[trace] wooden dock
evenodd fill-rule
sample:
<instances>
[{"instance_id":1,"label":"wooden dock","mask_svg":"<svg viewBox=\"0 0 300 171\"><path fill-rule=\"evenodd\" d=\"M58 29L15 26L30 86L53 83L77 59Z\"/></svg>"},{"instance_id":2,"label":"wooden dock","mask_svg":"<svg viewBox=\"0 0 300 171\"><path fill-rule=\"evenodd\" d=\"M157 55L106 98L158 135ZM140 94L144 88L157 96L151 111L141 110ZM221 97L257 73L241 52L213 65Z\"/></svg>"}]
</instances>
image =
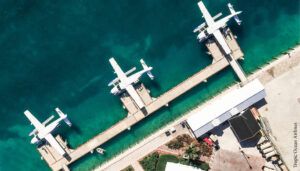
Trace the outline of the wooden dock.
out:
<instances>
[{"instance_id":1,"label":"wooden dock","mask_svg":"<svg viewBox=\"0 0 300 171\"><path fill-rule=\"evenodd\" d=\"M46 143L46 144L43 145L37 148L41 155L43 160L45 160L48 164L50 166L58 161L63 157L55 151L50 145ZM64 150L69 154L74 150L67 147L67 142L63 141L62 137L58 135L55 138Z\"/></svg>"},{"instance_id":2,"label":"wooden dock","mask_svg":"<svg viewBox=\"0 0 300 171\"><path fill-rule=\"evenodd\" d=\"M232 52L232 56L237 59L243 59L244 54L243 53L240 48L240 47L237 42L235 37L229 28L227 28L224 32L226 33L224 34L223 34L225 38L226 42L231 50ZM218 61L223 58L227 58L226 57L219 46L214 40L213 38L209 40L207 40L207 42L205 44L209 51L209 53L213 58L212 64L213 63L217 61Z\"/></svg>"},{"instance_id":3,"label":"wooden dock","mask_svg":"<svg viewBox=\"0 0 300 171\"><path fill-rule=\"evenodd\" d=\"M71 160L58 156L55 156L55 159L45 159L51 157L49 154L46 154L40 150L39 150L41 154L52 170L66 170L68 165L74 162L91 151L100 146L122 132L146 117L152 114L156 111L165 106L169 103L176 98L180 96L199 84L208 80L208 78L221 71L226 67L230 65L228 60L222 53L216 43L212 41L208 41L206 44L210 52L213 57L213 63L190 77L163 94L153 101L145 88L141 83L141 87L136 87L142 98L145 99L146 108L147 114L137 109L131 99L126 95L121 98L123 103L126 107L129 112L128 116L111 127L103 132L99 133L99 134L80 146L73 150L66 149ZM243 54L231 32L226 36L226 40L232 50L232 56L235 60L243 58Z\"/></svg>"},{"instance_id":4,"label":"wooden dock","mask_svg":"<svg viewBox=\"0 0 300 171\"><path fill-rule=\"evenodd\" d=\"M232 52L231 55L227 56L222 52L221 48L219 48L218 44L212 39L207 41L206 46L209 50L213 58L213 63L223 58L226 58L233 69L242 83L242 84L248 81L244 72L236 60L234 60L234 58L241 57L245 56L244 55L239 46L235 38L235 37L229 28L226 28L222 31L224 32L223 34L227 43L229 46ZM213 54L212 52L213 50Z\"/></svg>"},{"instance_id":5,"label":"wooden dock","mask_svg":"<svg viewBox=\"0 0 300 171\"><path fill-rule=\"evenodd\" d=\"M125 93L122 93L120 98L123 104L123 107L127 109L129 113L127 114L130 115L136 113L139 109L137 105L134 101L129 95L127 92L123 92ZM146 106L152 102L152 99L148 91L144 85L141 83L139 83L134 86L137 92Z\"/></svg>"}]
</instances>

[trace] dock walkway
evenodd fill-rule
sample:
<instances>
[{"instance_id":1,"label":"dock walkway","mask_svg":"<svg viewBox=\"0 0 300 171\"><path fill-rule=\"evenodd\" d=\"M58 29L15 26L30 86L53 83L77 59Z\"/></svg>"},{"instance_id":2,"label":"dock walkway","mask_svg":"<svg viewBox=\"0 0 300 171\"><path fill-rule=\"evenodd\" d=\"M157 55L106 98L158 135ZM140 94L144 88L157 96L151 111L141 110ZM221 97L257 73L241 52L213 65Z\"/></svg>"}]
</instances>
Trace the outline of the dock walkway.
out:
<instances>
[{"instance_id":1,"label":"dock walkway","mask_svg":"<svg viewBox=\"0 0 300 171\"><path fill-rule=\"evenodd\" d=\"M223 69L229 65L228 61L224 58L220 59L222 60L217 61L199 72L195 74L183 82L179 84L170 90L159 97L147 106L146 105L146 109L149 115L145 115L140 111L139 111L131 115L120 121L111 127L80 146L73 151L69 153L71 159L69 162L66 158L62 158L49 166L54 170L60 170L64 165L68 165L106 142L141 120L147 116L151 115L153 113L173 100L186 92L201 83L205 81L210 77Z\"/></svg>"},{"instance_id":2,"label":"dock walkway","mask_svg":"<svg viewBox=\"0 0 300 171\"><path fill-rule=\"evenodd\" d=\"M206 44L213 58L212 64L208 66L174 87L160 96L156 99L152 100L149 95L147 102L146 109L147 113L143 112L139 110L134 113L130 113L135 110L133 106L129 111L130 115L103 132L100 133L88 141L77 148L73 150L68 150L69 160L65 158L61 157L50 161L45 153L41 153L43 157L50 167L54 170L59 170L64 169L70 164L74 162L80 158L111 139L146 117L152 114L156 111L165 106L173 100L203 82L206 82L208 78L221 71L226 67L230 65L230 61L224 56L219 56L222 55L220 49L214 41L210 41L206 43ZM225 37L227 42L233 53L231 55L235 60L243 58L243 54L241 50L231 32ZM142 89L146 92L143 86Z\"/></svg>"},{"instance_id":3,"label":"dock walkway","mask_svg":"<svg viewBox=\"0 0 300 171\"><path fill-rule=\"evenodd\" d=\"M233 60L233 58L240 57L244 56L244 55L239 46L237 42L235 37L229 28L227 28L224 30L226 37L225 35L225 40L232 52L231 53L229 56L225 56L221 49L215 41L209 40L206 44L206 46L209 50L213 58L213 63L223 58L227 58L228 61L236 74L240 80L242 84L248 81L245 74L238 62L235 60Z\"/></svg>"},{"instance_id":4,"label":"dock walkway","mask_svg":"<svg viewBox=\"0 0 300 171\"><path fill-rule=\"evenodd\" d=\"M128 112L128 116L129 115L136 113L139 109L139 107L137 105L127 92L124 92L121 96L120 98L123 104L123 108L126 108ZM146 88L142 83L137 83L139 84L134 85L134 87L136 90L138 94L141 98L143 102L146 106L152 102L152 98L149 93L149 92Z\"/></svg>"}]
</instances>

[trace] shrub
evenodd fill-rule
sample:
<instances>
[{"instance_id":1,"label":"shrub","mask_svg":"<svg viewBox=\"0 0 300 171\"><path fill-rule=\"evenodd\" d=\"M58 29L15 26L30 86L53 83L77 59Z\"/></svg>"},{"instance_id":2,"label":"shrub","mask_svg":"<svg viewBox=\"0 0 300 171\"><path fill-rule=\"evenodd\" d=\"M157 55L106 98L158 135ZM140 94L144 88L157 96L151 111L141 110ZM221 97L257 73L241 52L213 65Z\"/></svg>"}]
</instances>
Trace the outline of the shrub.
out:
<instances>
[{"instance_id":1,"label":"shrub","mask_svg":"<svg viewBox=\"0 0 300 171\"><path fill-rule=\"evenodd\" d=\"M198 168L202 169L203 170L208 171L210 169L209 164L206 163L202 161L196 160L190 160L188 165Z\"/></svg>"},{"instance_id":2,"label":"shrub","mask_svg":"<svg viewBox=\"0 0 300 171\"><path fill-rule=\"evenodd\" d=\"M175 140L173 140L166 144L168 148L173 149L179 149L183 147L184 145L182 141L178 141L176 138Z\"/></svg>"},{"instance_id":3,"label":"shrub","mask_svg":"<svg viewBox=\"0 0 300 171\"><path fill-rule=\"evenodd\" d=\"M184 135L180 135L176 137L177 138L173 140L166 144L168 148L173 149L179 149L183 147L184 147L185 144L188 145L193 142L193 139L187 134L182 134Z\"/></svg>"},{"instance_id":4,"label":"shrub","mask_svg":"<svg viewBox=\"0 0 300 171\"><path fill-rule=\"evenodd\" d=\"M191 138L188 134L185 134L177 136L176 140L177 138L177 140L185 143L189 145L190 144L193 142L193 138Z\"/></svg>"},{"instance_id":5,"label":"shrub","mask_svg":"<svg viewBox=\"0 0 300 171\"><path fill-rule=\"evenodd\" d=\"M203 162L200 164L200 168L203 170L208 171L210 169L209 164L208 164L204 162Z\"/></svg>"},{"instance_id":6,"label":"shrub","mask_svg":"<svg viewBox=\"0 0 300 171\"><path fill-rule=\"evenodd\" d=\"M208 145L208 144L204 142L200 142L196 144L195 144L199 149L199 155L207 156L207 157L211 156L211 155L213 151L213 147Z\"/></svg>"},{"instance_id":7,"label":"shrub","mask_svg":"<svg viewBox=\"0 0 300 171\"><path fill-rule=\"evenodd\" d=\"M133 167L131 165L127 167L126 168L121 170L122 171L134 171Z\"/></svg>"},{"instance_id":8,"label":"shrub","mask_svg":"<svg viewBox=\"0 0 300 171\"><path fill-rule=\"evenodd\" d=\"M141 166L142 166L145 171L155 171L156 169L156 165L158 161L159 155L157 152L155 152L147 156L140 161Z\"/></svg>"}]
</instances>

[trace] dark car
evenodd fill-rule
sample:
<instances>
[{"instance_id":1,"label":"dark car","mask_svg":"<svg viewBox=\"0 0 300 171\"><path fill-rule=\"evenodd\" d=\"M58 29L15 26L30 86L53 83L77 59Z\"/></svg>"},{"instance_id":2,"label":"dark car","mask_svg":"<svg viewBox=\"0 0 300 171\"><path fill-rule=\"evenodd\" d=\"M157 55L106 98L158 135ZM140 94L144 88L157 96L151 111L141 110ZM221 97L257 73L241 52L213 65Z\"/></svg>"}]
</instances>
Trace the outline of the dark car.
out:
<instances>
[{"instance_id":1,"label":"dark car","mask_svg":"<svg viewBox=\"0 0 300 171\"><path fill-rule=\"evenodd\" d=\"M179 124L183 127L181 128L184 128L186 127L186 123L184 121Z\"/></svg>"},{"instance_id":2,"label":"dark car","mask_svg":"<svg viewBox=\"0 0 300 171\"><path fill-rule=\"evenodd\" d=\"M167 136L171 135L170 131L169 130L165 132L166 137Z\"/></svg>"}]
</instances>

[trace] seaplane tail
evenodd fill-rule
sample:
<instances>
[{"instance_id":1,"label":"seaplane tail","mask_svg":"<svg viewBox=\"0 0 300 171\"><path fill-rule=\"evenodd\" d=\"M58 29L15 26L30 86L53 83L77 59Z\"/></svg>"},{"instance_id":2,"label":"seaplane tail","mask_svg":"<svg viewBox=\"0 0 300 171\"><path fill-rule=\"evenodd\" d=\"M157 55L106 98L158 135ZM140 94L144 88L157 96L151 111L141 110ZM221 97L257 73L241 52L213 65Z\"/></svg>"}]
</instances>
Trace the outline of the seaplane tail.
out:
<instances>
[{"instance_id":1,"label":"seaplane tail","mask_svg":"<svg viewBox=\"0 0 300 171\"><path fill-rule=\"evenodd\" d=\"M55 110L61 119L63 119L66 124L70 127L72 126L72 124L68 118L67 119L67 115L62 112L59 108L55 108Z\"/></svg>"},{"instance_id":2,"label":"seaplane tail","mask_svg":"<svg viewBox=\"0 0 300 171\"><path fill-rule=\"evenodd\" d=\"M238 23L236 24L241 25L242 21L239 19L238 14L242 13L241 12L241 11L236 12L231 4L232 3L228 3L227 5L230 11L230 13L234 15L234 20Z\"/></svg>"},{"instance_id":3,"label":"seaplane tail","mask_svg":"<svg viewBox=\"0 0 300 171\"><path fill-rule=\"evenodd\" d=\"M143 68L146 72L150 79L153 80L154 78L154 76L151 72L152 68L153 69L151 66L149 67L142 58L140 61L140 62Z\"/></svg>"}]
</instances>

